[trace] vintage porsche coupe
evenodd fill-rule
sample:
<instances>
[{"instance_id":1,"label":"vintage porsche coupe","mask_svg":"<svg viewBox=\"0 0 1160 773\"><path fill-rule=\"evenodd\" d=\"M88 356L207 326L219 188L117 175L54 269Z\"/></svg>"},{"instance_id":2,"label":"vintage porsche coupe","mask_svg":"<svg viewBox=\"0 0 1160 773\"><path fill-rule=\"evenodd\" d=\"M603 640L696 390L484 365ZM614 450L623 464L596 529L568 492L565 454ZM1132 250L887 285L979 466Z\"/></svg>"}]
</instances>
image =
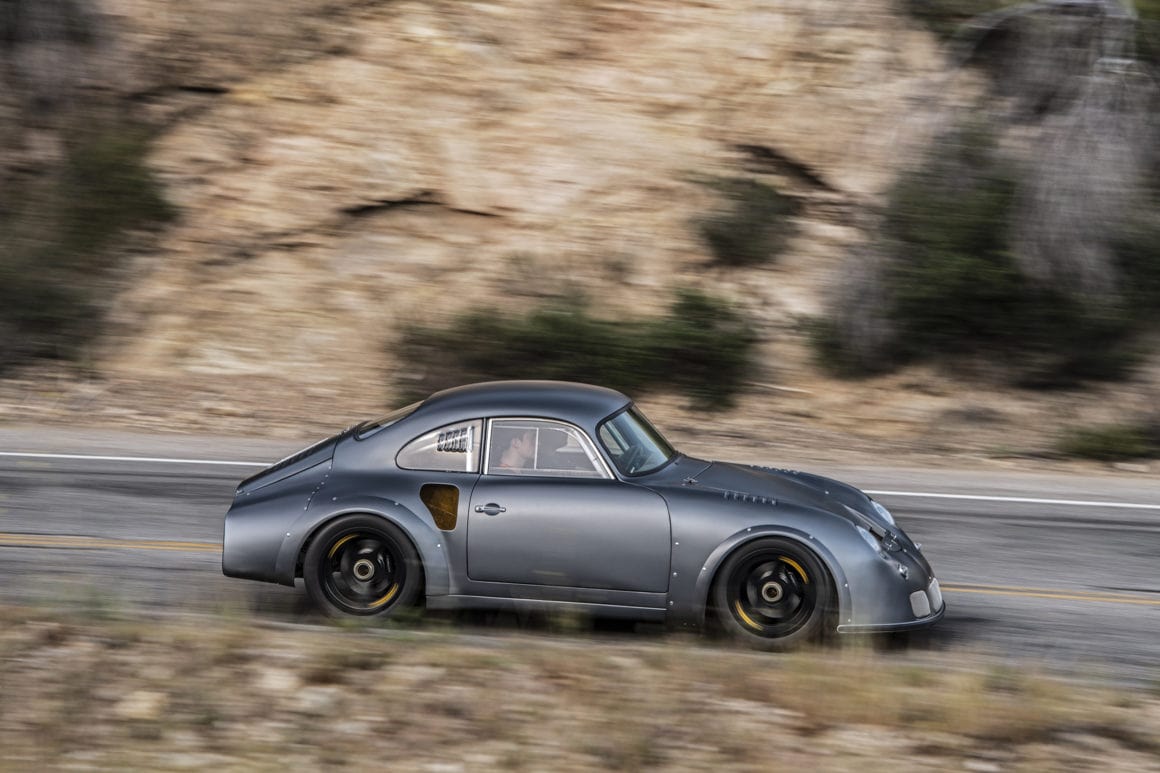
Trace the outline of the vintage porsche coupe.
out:
<instances>
[{"instance_id":1,"label":"vintage porsche coupe","mask_svg":"<svg viewBox=\"0 0 1160 773\"><path fill-rule=\"evenodd\" d=\"M698 627L716 621L734 636L762 649L785 649L832 629L838 632L893 631L930 625L944 614L944 603L929 563L884 507L849 485L806 473L700 460L676 452L625 395L609 389L565 382L513 381L477 384L442 391L378 420L365 422L292 455L240 483L224 523L223 571L228 576L292 585L301 578L310 597L329 615L385 617L423 602L430 608L570 609L598 616L663 621L677 627Z\"/></svg>"}]
</instances>

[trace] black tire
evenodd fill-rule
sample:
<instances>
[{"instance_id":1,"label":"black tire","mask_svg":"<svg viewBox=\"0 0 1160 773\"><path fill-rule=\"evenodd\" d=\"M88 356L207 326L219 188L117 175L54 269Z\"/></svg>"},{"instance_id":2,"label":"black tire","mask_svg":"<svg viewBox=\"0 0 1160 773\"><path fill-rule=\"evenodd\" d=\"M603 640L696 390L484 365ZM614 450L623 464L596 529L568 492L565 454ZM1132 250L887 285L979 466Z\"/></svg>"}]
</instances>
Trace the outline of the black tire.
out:
<instances>
[{"instance_id":1,"label":"black tire","mask_svg":"<svg viewBox=\"0 0 1160 773\"><path fill-rule=\"evenodd\" d=\"M381 517L369 515L352 515L340 518L322 528L311 543L304 558L303 575L308 594L321 611L332 617L387 618L399 611L414 606L423 584L421 561L412 543L398 527Z\"/></svg>"},{"instance_id":2,"label":"black tire","mask_svg":"<svg viewBox=\"0 0 1160 773\"><path fill-rule=\"evenodd\" d=\"M756 649L779 651L793 649L820 636L833 592L833 582L823 563L811 550L792 540L769 537L746 544L729 556L719 570L711 593L713 608L723 629L734 638Z\"/></svg>"}]
</instances>

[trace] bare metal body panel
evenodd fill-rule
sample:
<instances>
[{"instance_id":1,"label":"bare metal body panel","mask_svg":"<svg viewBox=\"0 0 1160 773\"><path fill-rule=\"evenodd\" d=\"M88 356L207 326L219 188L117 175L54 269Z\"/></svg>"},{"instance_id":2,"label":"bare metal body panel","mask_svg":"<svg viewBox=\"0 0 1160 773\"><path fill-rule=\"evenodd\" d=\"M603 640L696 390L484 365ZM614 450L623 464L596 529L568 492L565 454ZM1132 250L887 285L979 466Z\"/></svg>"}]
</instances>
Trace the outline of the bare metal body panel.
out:
<instances>
[{"instance_id":1,"label":"bare metal body panel","mask_svg":"<svg viewBox=\"0 0 1160 773\"><path fill-rule=\"evenodd\" d=\"M893 630L930 624L943 615L942 603L925 615L916 616L911 596L928 590L935 575L906 533L881 516L864 493L839 482L803 473L704 461L678 454L662 468L645 475L625 476L606 458L612 479L500 476L477 472L438 472L400 469L395 462L401 448L417 437L457 422L514 417L538 417L573 424L607 457L598 437L600 424L632 404L623 394L602 388L555 382L496 382L437 393L402 420L361 437L357 427L315 445L242 482L224 522L223 572L228 576L293 585L311 537L325 524L346 514L372 514L394 523L410 538L421 558L427 604L434 608L574 609L603 615L667 621L676 626L699 626L704 620L716 571L733 551L752 540L773 536L799 541L820 559L835 582L838 631ZM454 487L458 494L454 528L440 529L419 493L427 483ZM875 538L891 550L872 548Z\"/></svg>"}]
</instances>

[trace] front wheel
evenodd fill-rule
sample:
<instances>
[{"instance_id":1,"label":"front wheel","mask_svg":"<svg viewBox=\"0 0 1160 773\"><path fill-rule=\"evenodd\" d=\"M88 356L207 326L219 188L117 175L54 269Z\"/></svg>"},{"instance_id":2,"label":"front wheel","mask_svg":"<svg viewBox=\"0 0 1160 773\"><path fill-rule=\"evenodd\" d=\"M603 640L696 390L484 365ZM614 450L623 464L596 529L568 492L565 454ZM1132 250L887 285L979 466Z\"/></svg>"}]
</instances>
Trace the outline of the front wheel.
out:
<instances>
[{"instance_id":1,"label":"front wheel","mask_svg":"<svg viewBox=\"0 0 1160 773\"><path fill-rule=\"evenodd\" d=\"M422 584L421 561L411 542L399 528L382 518L369 515L354 515L341 518L322 528L307 550L304 561L303 576L308 594L324 613L333 617L351 616L385 618L414 604Z\"/></svg>"},{"instance_id":2,"label":"front wheel","mask_svg":"<svg viewBox=\"0 0 1160 773\"><path fill-rule=\"evenodd\" d=\"M832 592L832 582L826 568L813 552L792 540L773 538L759 540L739 548L723 564L713 588L712 599L717 617L724 629L735 638L757 649L782 651L794 648L816 637L821 633Z\"/></svg>"}]
</instances>

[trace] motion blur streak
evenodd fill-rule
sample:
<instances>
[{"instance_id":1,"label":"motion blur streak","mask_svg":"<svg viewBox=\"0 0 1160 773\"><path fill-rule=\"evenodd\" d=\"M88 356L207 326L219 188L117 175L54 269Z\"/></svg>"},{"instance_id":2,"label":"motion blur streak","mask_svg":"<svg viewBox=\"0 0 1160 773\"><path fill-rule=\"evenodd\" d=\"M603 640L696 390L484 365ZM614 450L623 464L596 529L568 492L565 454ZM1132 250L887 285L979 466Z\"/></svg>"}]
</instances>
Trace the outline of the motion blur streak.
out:
<instances>
[{"instance_id":1,"label":"motion blur streak","mask_svg":"<svg viewBox=\"0 0 1160 773\"><path fill-rule=\"evenodd\" d=\"M221 545L212 543L153 540L122 540L81 536L33 534L0 533L0 547L14 547L68 549L122 549L220 553Z\"/></svg>"},{"instance_id":2,"label":"motion blur streak","mask_svg":"<svg viewBox=\"0 0 1160 773\"><path fill-rule=\"evenodd\" d=\"M1160 599L1149 599L1118 593L1098 593L1067 589L1035 588L1015 586L988 586L941 584L941 590L945 593L965 593L1014 597L1020 597L1104 603L1118 603L1151 606L1160 606Z\"/></svg>"},{"instance_id":3,"label":"motion blur streak","mask_svg":"<svg viewBox=\"0 0 1160 773\"><path fill-rule=\"evenodd\" d=\"M222 546L213 543L153 540L121 540L80 536L0 533L0 547L12 547L54 549L100 549L196 552L219 553ZM1160 606L1160 599L1147 599L1120 593L1090 592L1079 590L1016 586L961 584L943 583L942 590L949 593L963 593L1105 603L1117 603L1150 606Z\"/></svg>"},{"instance_id":4,"label":"motion blur streak","mask_svg":"<svg viewBox=\"0 0 1160 773\"><path fill-rule=\"evenodd\" d=\"M888 496L985 501L1070 506L1151 510L1160 510L1160 504L1149 504L1078 500L1071 500L1017 497L1006 497L986 495L976 495L943 493L866 490L865 493L876 496Z\"/></svg>"},{"instance_id":5,"label":"motion blur streak","mask_svg":"<svg viewBox=\"0 0 1160 773\"><path fill-rule=\"evenodd\" d=\"M69 454L7 452L0 452L0 457L40 459L75 460L126 462L159 463L204 465L263 467L267 466L268 462L227 461L152 457L110 456Z\"/></svg>"}]
</instances>

